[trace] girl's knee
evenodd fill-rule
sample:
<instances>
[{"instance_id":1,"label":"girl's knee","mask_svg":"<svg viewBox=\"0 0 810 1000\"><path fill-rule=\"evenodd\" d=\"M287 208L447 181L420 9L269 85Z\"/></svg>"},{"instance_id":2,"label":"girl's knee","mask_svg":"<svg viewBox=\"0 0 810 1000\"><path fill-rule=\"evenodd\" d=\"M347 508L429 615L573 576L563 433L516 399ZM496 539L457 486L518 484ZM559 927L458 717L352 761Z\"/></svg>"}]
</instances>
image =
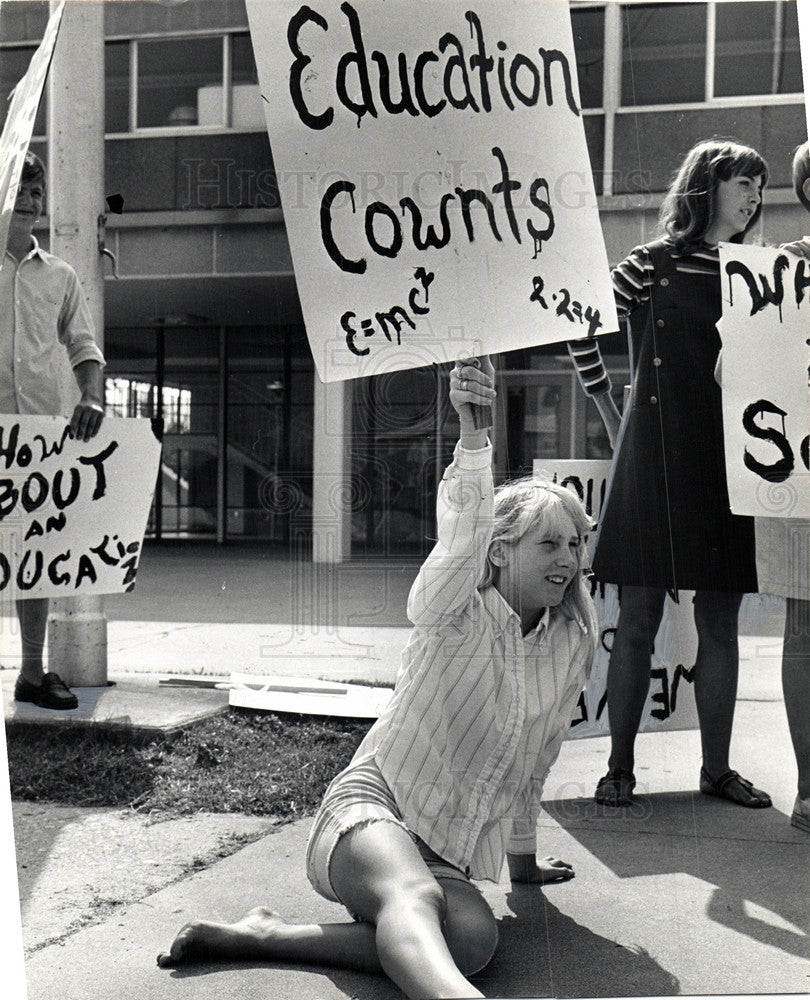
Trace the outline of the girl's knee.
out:
<instances>
[{"instance_id":1,"label":"girl's knee","mask_svg":"<svg viewBox=\"0 0 810 1000\"><path fill-rule=\"evenodd\" d=\"M648 588L624 588L622 593L618 626L629 640L652 644L661 622L665 594Z\"/></svg>"},{"instance_id":2,"label":"girl's knee","mask_svg":"<svg viewBox=\"0 0 810 1000\"><path fill-rule=\"evenodd\" d=\"M383 906L387 906L404 917L413 916L433 916L441 926L447 917L447 901L443 889L432 875L426 872L424 878L416 876L404 879L400 877L378 886L378 892Z\"/></svg>"}]
</instances>

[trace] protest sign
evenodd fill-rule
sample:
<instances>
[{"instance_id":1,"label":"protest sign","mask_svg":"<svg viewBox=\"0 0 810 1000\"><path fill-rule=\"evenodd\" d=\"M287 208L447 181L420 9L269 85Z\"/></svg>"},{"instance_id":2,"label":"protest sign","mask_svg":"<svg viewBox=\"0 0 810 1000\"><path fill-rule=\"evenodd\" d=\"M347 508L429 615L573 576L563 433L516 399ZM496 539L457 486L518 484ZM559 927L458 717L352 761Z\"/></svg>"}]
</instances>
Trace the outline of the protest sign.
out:
<instances>
[{"instance_id":1,"label":"protest sign","mask_svg":"<svg viewBox=\"0 0 810 1000\"><path fill-rule=\"evenodd\" d=\"M296 2L247 0L249 22L284 215L307 332L320 379L334 381L609 332L618 327L580 108L576 64L567 4L525 0L489 0L476 4L454 0L367 0L355 3L319 0L305 7Z\"/></svg>"},{"instance_id":2,"label":"protest sign","mask_svg":"<svg viewBox=\"0 0 810 1000\"><path fill-rule=\"evenodd\" d=\"M697 649L697 634L693 617L692 592L680 591L678 603L666 597L662 621L655 639L649 692L643 711L640 731L697 729L698 722L693 690L693 672ZM607 671L620 608L618 588L613 584L594 585L592 592L596 606L600 632L599 642L588 683L580 699L569 735L573 738L604 735L610 733L607 706ZM533 475L558 482L573 490L583 502L589 515L597 522L604 502L611 463L606 460L543 460L533 462ZM777 599L746 594L740 610L740 624L750 631L767 618Z\"/></svg>"},{"instance_id":3,"label":"protest sign","mask_svg":"<svg viewBox=\"0 0 810 1000\"><path fill-rule=\"evenodd\" d=\"M810 394L808 386L810 303L810 261L778 249L730 244L719 245L723 288L722 361L723 412L726 466L731 510L736 514L766 517L810 517L810 463L808 455L810 422Z\"/></svg>"},{"instance_id":4,"label":"protest sign","mask_svg":"<svg viewBox=\"0 0 810 1000\"><path fill-rule=\"evenodd\" d=\"M67 421L61 417L0 415L0 599L62 597L122 592L133 588L159 464L160 448L148 420L112 419L105 421L97 436L85 443L70 437Z\"/></svg>"},{"instance_id":5,"label":"protest sign","mask_svg":"<svg viewBox=\"0 0 810 1000\"><path fill-rule=\"evenodd\" d=\"M0 141L0 263L1 267L7 241L10 222L15 203L24 161L32 135L35 120L58 32L65 0L50 15L43 39L33 56L26 73L14 89Z\"/></svg>"},{"instance_id":6,"label":"protest sign","mask_svg":"<svg viewBox=\"0 0 810 1000\"><path fill-rule=\"evenodd\" d=\"M661 624L655 640L652 662L650 687L639 730L698 728L692 685L697 639L692 612L691 593L681 592L678 604L667 596ZM605 735L609 732L607 705L607 670L620 608L618 587L613 584L594 585L592 592L596 606L600 632L598 648L593 661L590 678L578 704L578 711L569 734L574 737ZM611 462L607 460L534 460L533 475L563 484L577 494L594 522L598 522L605 497ZM591 550L595 539L592 533L590 540Z\"/></svg>"}]
</instances>

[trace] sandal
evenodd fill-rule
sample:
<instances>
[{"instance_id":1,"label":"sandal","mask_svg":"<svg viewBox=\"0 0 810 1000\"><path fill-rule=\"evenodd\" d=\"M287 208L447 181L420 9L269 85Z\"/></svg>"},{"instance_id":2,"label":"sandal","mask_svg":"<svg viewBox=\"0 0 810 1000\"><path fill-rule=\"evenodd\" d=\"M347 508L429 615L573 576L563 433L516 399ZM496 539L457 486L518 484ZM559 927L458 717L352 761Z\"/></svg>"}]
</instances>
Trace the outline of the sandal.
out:
<instances>
[{"instance_id":1,"label":"sandal","mask_svg":"<svg viewBox=\"0 0 810 1000\"><path fill-rule=\"evenodd\" d=\"M797 796L791 818L791 825L810 834L810 797L804 798Z\"/></svg>"},{"instance_id":2,"label":"sandal","mask_svg":"<svg viewBox=\"0 0 810 1000\"><path fill-rule=\"evenodd\" d=\"M599 780L594 797L597 803L606 805L619 807L632 805L633 799L632 793L636 783L633 773L623 768L610 769L606 775Z\"/></svg>"},{"instance_id":3,"label":"sandal","mask_svg":"<svg viewBox=\"0 0 810 1000\"><path fill-rule=\"evenodd\" d=\"M763 808L770 807L772 803L770 796L765 792L754 787L751 782L743 778L735 770L729 770L716 779L712 779L703 766L700 773L700 793L726 799L736 804L750 808Z\"/></svg>"}]
</instances>

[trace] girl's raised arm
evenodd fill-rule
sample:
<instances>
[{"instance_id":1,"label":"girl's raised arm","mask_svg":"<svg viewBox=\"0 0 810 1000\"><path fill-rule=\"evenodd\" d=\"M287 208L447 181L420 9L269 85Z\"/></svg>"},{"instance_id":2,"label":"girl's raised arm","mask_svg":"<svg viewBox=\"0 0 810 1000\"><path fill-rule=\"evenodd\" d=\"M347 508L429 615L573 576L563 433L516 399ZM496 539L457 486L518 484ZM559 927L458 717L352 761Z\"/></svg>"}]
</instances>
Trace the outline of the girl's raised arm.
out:
<instances>
[{"instance_id":1,"label":"girl's raised arm","mask_svg":"<svg viewBox=\"0 0 810 1000\"><path fill-rule=\"evenodd\" d=\"M472 405L490 406L495 398L493 367L488 357L458 362L450 375L450 400L459 417L460 435L453 461L440 482L437 503L437 523L438 541L424 563L409 595L408 616L415 625L435 625L458 612L473 594L482 575L492 528L493 494L490 449L486 428L476 428Z\"/></svg>"}]
</instances>

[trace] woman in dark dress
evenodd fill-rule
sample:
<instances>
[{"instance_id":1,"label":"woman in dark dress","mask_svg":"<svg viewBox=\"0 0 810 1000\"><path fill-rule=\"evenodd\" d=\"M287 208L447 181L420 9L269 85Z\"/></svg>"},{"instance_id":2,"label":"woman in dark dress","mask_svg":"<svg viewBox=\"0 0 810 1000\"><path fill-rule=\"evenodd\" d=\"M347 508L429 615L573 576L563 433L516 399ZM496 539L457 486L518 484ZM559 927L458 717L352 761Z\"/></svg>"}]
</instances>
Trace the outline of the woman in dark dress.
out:
<instances>
[{"instance_id":1,"label":"woman in dark dress","mask_svg":"<svg viewBox=\"0 0 810 1000\"><path fill-rule=\"evenodd\" d=\"M716 324L722 313L718 242L740 242L758 220L768 167L755 150L734 143L713 141L698 144L687 156L660 210L664 238L636 249L612 272L619 313L630 320L635 366L631 398L622 422L592 563L597 580L621 585L621 609L608 670L608 709L612 742L609 770L596 787L597 802L623 806L632 801L635 738L649 687L652 646L660 624L667 592L694 591L694 615L699 641L695 669L695 693L701 732L703 762L699 790L750 807L768 807L771 799L729 768L729 750L738 676L738 615L743 593L757 590L753 519L731 515L726 484L720 390L713 377L720 344Z\"/></svg>"}]
</instances>

